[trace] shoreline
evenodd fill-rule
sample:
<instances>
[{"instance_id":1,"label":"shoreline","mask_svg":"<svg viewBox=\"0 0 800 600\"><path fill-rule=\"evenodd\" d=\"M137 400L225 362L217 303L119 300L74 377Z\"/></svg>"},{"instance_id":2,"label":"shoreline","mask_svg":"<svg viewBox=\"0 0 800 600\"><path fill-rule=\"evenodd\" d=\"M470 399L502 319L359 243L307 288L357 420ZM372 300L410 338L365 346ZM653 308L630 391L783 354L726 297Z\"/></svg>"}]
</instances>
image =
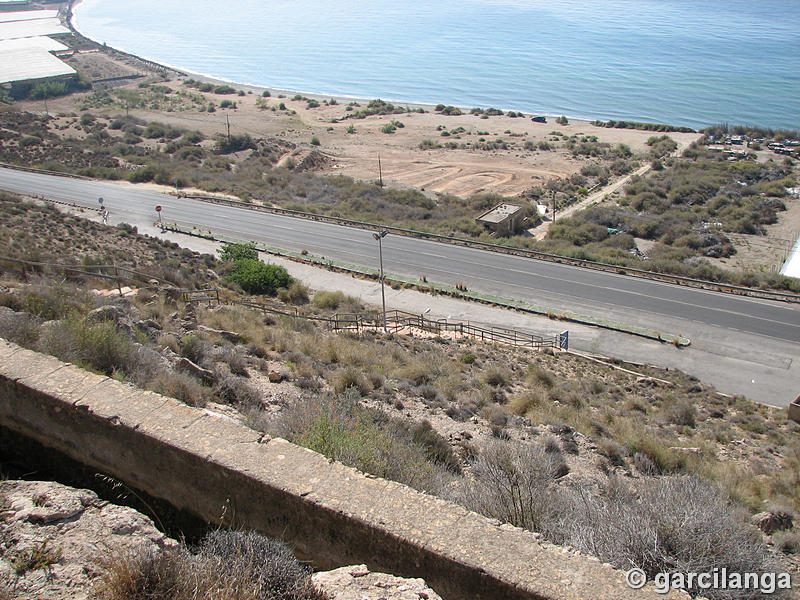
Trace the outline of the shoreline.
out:
<instances>
[{"instance_id":1,"label":"shoreline","mask_svg":"<svg viewBox=\"0 0 800 600\"><path fill-rule=\"evenodd\" d=\"M66 24L74 33L100 46L104 46L142 61L161 66L177 74L206 83L231 85L257 95L267 90L274 98L283 95L290 98L298 94L318 101L333 99L340 103L356 102L365 105L373 99L380 99L396 105L413 109L421 108L432 113L438 104L448 104L444 102L411 101L379 95L372 96L306 91L245 82L191 70L98 41L81 32L75 24L75 8L84 3L84 0L68 0ZM684 126L664 121L640 121L629 118L621 119L613 119L597 116L593 117L572 115L564 113L537 112L526 109L520 110L499 106L481 106L480 108L496 108L506 113L510 111L522 113L524 117L541 116L552 119L564 116L572 123L584 123L588 125L596 121L624 121L634 123L649 123L665 125L671 128L678 128ZM454 102L450 104L467 113L476 105L466 105ZM698 132L715 124L707 124L702 127L689 127Z\"/></svg>"}]
</instances>

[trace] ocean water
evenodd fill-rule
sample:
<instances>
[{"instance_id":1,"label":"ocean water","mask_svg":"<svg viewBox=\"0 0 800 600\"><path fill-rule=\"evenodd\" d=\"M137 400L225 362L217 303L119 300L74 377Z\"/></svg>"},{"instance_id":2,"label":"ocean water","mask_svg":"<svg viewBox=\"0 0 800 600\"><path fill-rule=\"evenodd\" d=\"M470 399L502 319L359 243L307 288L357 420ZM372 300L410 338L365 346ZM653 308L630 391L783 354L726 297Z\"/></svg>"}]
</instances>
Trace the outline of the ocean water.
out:
<instances>
[{"instance_id":1,"label":"ocean water","mask_svg":"<svg viewBox=\"0 0 800 600\"><path fill-rule=\"evenodd\" d=\"M89 38L156 61L229 80L297 91L412 102L424 102L500 108L574 117L653 121L698 127L721 123L800 129L800 0L482 0L373 0L367 3L350 0L236 0L226 3L208 0L83 0L75 9L74 25Z\"/></svg>"}]
</instances>

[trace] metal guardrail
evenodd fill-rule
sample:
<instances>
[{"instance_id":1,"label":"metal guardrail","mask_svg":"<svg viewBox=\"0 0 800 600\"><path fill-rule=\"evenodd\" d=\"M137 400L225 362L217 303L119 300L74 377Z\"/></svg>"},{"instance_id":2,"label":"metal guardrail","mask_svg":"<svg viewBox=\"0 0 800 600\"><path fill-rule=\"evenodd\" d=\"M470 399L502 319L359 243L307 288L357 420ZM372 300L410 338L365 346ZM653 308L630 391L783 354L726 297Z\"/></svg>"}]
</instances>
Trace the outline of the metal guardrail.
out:
<instances>
[{"instance_id":1,"label":"metal guardrail","mask_svg":"<svg viewBox=\"0 0 800 600\"><path fill-rule=\"evenodd\" d=\"M529 249L517 248L462 238L384 225L269 206L251 204L229 199L210 196L185 194L177 197L193 199L212 203L225 204L233 207L257 210L334 224L372 230L386 230L394 234L458 245L574 266L615 273L714 291L783 301L800 303L800 294L752 288L691 278L624 266L562 256ZM0 163L0 167L50 175L90 180L89 177L4 163Z\"/></svg>"},{"instance_id":2,"label":"metal guardrail","mask_svg":"<svg viewBox=\"0 0 800 600\"><path fill-rule=\"evenodd\" d=\"M190 290L182 290L182 300L187 303L202 302L220 302L219 290L216 288L206 288L208 289Z\"/></svg>"},{"instance_id":3,"label":"metal guardrail","mask_svg":"<svg viewBox=\"0 0 800 600\"><path fill-rule=\"evenodd\" d=\"M57 171L54 171L31 167L0 162L0 167L16 170L35 173L84 180L92 180L92 178L85 176Z\"/></svg>"},{"instance_id":4,"label":"metal guardrail","mask_svg":"<svg viewBox=\"0 0 800 600\"><path fill-rule=\"evenodd\" d=\"M230 303L285 316L323 323L332 331L353 331L358 332L380 330L385 326L390 331L397 332L405 328L414 328L440 335L444 332L453 332L481 340L537 349L549 347L566 349L566 332L550 338L525 333L502 327L485 328L458 321L428 319L424 316L397 310L387 311L385 321L382 313L377 312L355 313L338 313L329 318L303 314L296 308L290 311L285 306L243 300ZM166 281L123 266L111 265L68 265L24 260L0 255L0 263L10 263L24 274L57 270L89 278L97 278L115 281L122 296L121 282L142 282L159 284L151 287L164 288L180 294L183 301L188 303L205 302L221 304L219 288L187 289L178 288Z\"/></svg>"},{"instance_id":5,"label":"metal guardrail","mask_svg":"<svg viewBox=\"0 0 800 600\"><path fill-rule=\"evenodd\" d=\"M122 295L121 284L130 282L139 284L146 283L150 287L161 289L168 289L183 293L194 291L180 289L169 282L158 277L140 272L125 266L113 265L70 265L27 260L4 256L0 256L0 263L15 265L11 268L26 275L30 273L45 273L49 271L58 271L86 278L96 278L115 281L119 291Z\"/></svg>"},{"instance_id":6,"label":"metal guardrail","mask_svg":"<svg viewBox=\"0 0 800 600\"><path fill-rule=\"evenodd\" d=\"M384 328L395 333L407 328L413 328L439 335L446 332L451 332L485 341L535 349L550 348L566 348L566 332L552 337L539 336L501 327L482 327L467 323L442 319L437 320L429 319L421 315L395 310L387 311L385 323L381 312L337 314L327 320L331 329L335 331L379 331Z\"/></svg>"},{"instance_id":7,"label":"metal guardrail","mask_svg":"<svg viewBox=\"0 0 800 600\"><path fill-rule=\"evenodd\" d=\"M231 199L200 195L180 195L179 197L226 205L233 207L265 212L369 230L386 230L394 234L486 250L499 253L519 256L596 270L643 278L686 286L739 295L746 295L775 300L800 303L800 294L753 288L709 281L624 266L562 256L529 249L518 248L463 238L379 224L269 206L251 204Z\"/></svg>"}]
</instances>

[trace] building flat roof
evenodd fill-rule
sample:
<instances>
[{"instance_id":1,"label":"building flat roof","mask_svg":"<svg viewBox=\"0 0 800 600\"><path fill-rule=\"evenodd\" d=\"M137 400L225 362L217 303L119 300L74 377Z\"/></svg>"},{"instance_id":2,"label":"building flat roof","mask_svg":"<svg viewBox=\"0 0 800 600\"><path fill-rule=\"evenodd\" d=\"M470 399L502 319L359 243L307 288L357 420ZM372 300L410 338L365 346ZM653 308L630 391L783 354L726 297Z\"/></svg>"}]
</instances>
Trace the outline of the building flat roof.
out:
<instances>
[{"instance_id":1,"label":"building flat roof","mask_svg":"<svg viewBox=\"0 0 800 600\"><path fill-rule=\"evenodd\" d=\"M43 36L21 38L6 40L0 40L0 52L20 48L29 48L31 47L40 48L50 52L56 52L68 50L67 46L49 37Z\"/></svg>"},{"instance_id":2,"label":"building flat roof","mask_svg":"<svg viewBox=\"0 0 800 600\"><path fill-rule=\"evenodd\" d=\"M63 26L56 17L51 19L39 19L27 21L17 21L0 23L0 40L63 34L71 33L69 29Z\"/></svg>"},{"instance_id":3,"label":"building flat roof","mask_svg":"<svg viewBox=\"0 0 800 600\"><path fill-rule=\"evenodd\" d=\"M477 220L479 221L491 223L499 223L521 210L522 207L515 205L502 203L478 217Z\"/></svg>"},{"instance_id":4,"label":"building flat roof","mask_svg":"<svg viewBox=\"0 0 800 600\"><path fill-rule=\"evenodd\" d=\"M42 48L33 47L10 49L0 53L0 84L68 76L77 73L73 68L57 58L48 51Z\"/></svg>"},{"instance_id":5,"label":"building flat roof","mask_svg":"<svg viewBox=\"0 0 800 600\"><path fill-rule=\"evenodd\" d=\"M0 22L9 22L33 20L51 18L57 18L58 14L58 10L31 10L27 11L21 11L0 13Z\"/></svg>"}]
</instances>

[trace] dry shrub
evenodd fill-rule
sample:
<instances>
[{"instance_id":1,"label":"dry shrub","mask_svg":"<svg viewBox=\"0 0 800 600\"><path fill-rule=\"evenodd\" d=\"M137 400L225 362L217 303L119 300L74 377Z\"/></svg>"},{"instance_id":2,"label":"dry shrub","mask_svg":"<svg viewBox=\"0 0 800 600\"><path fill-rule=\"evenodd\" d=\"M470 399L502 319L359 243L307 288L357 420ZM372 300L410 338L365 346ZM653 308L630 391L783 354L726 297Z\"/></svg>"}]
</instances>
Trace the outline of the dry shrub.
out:
<instances>
[{"instance_id":1,"label":"dry shrub","mask_svg":"<svg viewBox=\"0 0 800 600\"><path fill-rule=\"evenodd\" d=\"M342 291L318 291L314 296L312 301L313 305L319 308L327 310L347 309L347 312L354 312L361 309L361 304L357 297L347 296Z\"/></svg>"},{"instance_id":2,"label":"dry shrub","mask_svg":"<svg viewBox=\"0 0 800 600\"><path fill-rule=\"evenodd\" d=\"M311 571L296 560L284 544L255 534L227 531L217 531L207 535L195 552L183 545L172 550L130 553L113 556L104 565L105 573L98 587L98 596L102 600L322 600L323 596L315 590L310 578Z\"/></svg>"},{"instance_id":3,"label":"dry shrub","mask_svg":"<svg viewBox=\"0 0 800 600\"><path fill-rule=\"evenodd\" d=\"M511 397L508 403L508 408L511 413L521 416L527 415L531 411L542 406L549 401L547 389L540 387L534 387Z\"/></svg>"},{"instance_id":4,"label":"dry shrub","mask_svg":"<svg viewBox=\"0 0 800 600\"><path fill-rule=\"evenodd\" d=\"M211 343L205 340L199 334L189 334L182 337L180 341L180 354L196 364L205 366L210 364L210 357L213 351L213 347Z\"/></svg>"},{"instance_id":5,"label":"dry shrub","mask_svg":"<svg viewBox=\"0 0 800 600\"><path fill-rule=\"evenodd\" d=\"M460 422L464 422L470 419L474 414L471 410L462 405L456 404L452 404L446 409L445 414L455 421Z\"/></svg>"},{"instance_id":6,"label":"dry shrub","mask_svg":"<svg viewBox=\"0 0 800 600\"><path fill-rule=\"evenodd\" d=\"M685 400L681 400L674 403L665 408L665 419L670 423L681 426L687 426L691 428L696 427L697 412L695 406Z\"/></svg>"},{"instance_id":7,"label":"dry shrub","mask_svg":"<svg viewBox=\"0 0 800 600\"><path fill-rule=\"evenodd\" d=\"M554 521L557 508L551 488L558 477L560 463L564 460L559 456L547 453L540 447L527 444L492 442L482 452L472 467L473 481L464 481L449 491L450 499L484 515L534 531L541 531L544 524Z\"/></svg>"},{"instance_id":8,"label":"dry shrub","mask_svg":"<svg viewBox=\"0 0 800 600\"><path fill-rule=\"evenodd\" d=\"M508 422L508 412L502 407L496 404L491 404L484 408L482 416L493 426L504 427Z\"/></svg>"},{"instance_id":9,"label":"dry shrub","mask_svg":"<svg viewBox=\"0 0 800 600\"><path fill-rule=\"evenodd\" d=\"M450 401L455 401L459 395L469 389L469 384L461 374L454 373L446 377L437 380L435 385L444 398Z\"/></svg>"},{"instance_id":10,"label":"dry shrub","mask_svg":"<svg viewBox=\"0 0 800 600\"><path fill-rule=\"evenodd\" d=\"M95 300L85 289L64 281L58 281L43 277L34 277L31 284L25 291L22 298L22 310L32 314L45 320L61 319L74 312L84 314L95 307Z\"/></svg>"},{"instance_id":11,"label":"dry shrub","mask_svg":"<svg viewBox=\"0 0 800 600\"><path fill-rule=\"evenodd\" d=\"M483 382L490 386L499 387L504 387L508 385L511 376L508 370L498 367L492 367L484 370L482 377Z\"/></svg>"},{"instance_id":12,"label":"dry shrub","mask_svg":"<svg viewBox=\"0 0 800 600\"><path fill-rule=\"evenodd\" d=\"M349 390L343 395L306 398L292 404L282 414L279 421L272 423L270 432L365 472L399 482L428 493L438 493L452 481L455 458L447 452L448 445L436 432L424 425L412 426L404 420L391 418L383 412L360 406L357 391Z\"/></svg>"},{"instance_id":13,"label":"dry shrub","mask_svg":"<svg viewBox=\"0 0 800 600\"><path fill-rule=\"evenodd\" d=\"M436 376L435 365L429 362L423 357L418 357L413 359L396 370L394 375L399 378L407 379L417 386L432 383Z\"/></svg>"},{"instance_id":14,"label":"dry shrub","mask_svg":"<svg viewBox=\"0 0 800 600\"><path fill-rule=\"evenodd\" d=\"M203 406L212 399L213 394L210 388L204 386L193 377L185 373L163 371L147 384L147 388L157 393L174 398L187 404L193 406Z\"/></svg>"},{"instance_id":15,"label":"dry shrub","mask_svg":"<svg viewBox=\"0 0 800 600\"><path fill-rule=\"evenodd\" d=\"M527 380L529 384L536 386L542 386L549 389L555 385L556 380L553 374L538 365L531 365L528 370Z\"/></svg>"},{"instance_id":16,"label":"dry shrub","mask_svg":"<svg viewBox=\"0 0 800 600\"><path fill-rule=\"evenodd\" d=\"M233 375L229 375L219 377L213 391L222 402L243 409L257 408L261 406L262 398L261 393L244 378Z\"/></svg>"},{"instance_id":17,"label":"dry shrub","mask_svg":"<svg viewBox=\"0 0 800 600\"><path fill-rule=\"evenodd\" d=\"M204 324L215 329L236 332L249 343L261 341L264 333L264 327L265 319L269 317L260 311L241 306L223 306L210 310L198 310L198 320Z\"/></svg>"},{"instance_id":18,"label":"dry shrub","mask_svg":"<svg viewBox=\"0 0 800 600\"><path fill-rule=\"evenodd\" d=\"M772 539L775 547L783 553L793 555L800 554L800 533L792 531L783 531L775 534Z\"/></svg>"},{"instance_id":19,"label":"dry shrub","mask_svg":"<svg viewBox=\"0 0 800 600\"><path fill-rule=\"evenodd\" d=\"M105 321L97 323L91 323L77 316L71 316L47 329L38 342L38 349L43 352L55 356L59 359L109 375L121 373L128 374L134 373L139 368L136 348L131 340L117 329L113 322Z\"/></svg>"},{"instance_id":20,"label":"dry shrub","mask_svg":"<svg viewBox=\"0 0 800 600\"><path fill-rule=\"evenodd\" d=\"M0 310L0 337L9 341L28 348L34 348L40 336L40 319L25 312L14 312L3 310Z\"/></svg>"},{"instance_id":21,"label":"dry shrub","mask_svg":"<svg viewBox=\"0 0 800 600\"><path fill-rule=\"evenodd\" d=\"M689 458L686 454L674 449L669 444L669 442L654 435L649 435L644 432L642 432L627 443L630 455L635 455L639 453L648 458L652 463L657 474L665 474L685 471L689 463Z\"/></svg>"},{"instance_id":22,"label":"dry shrub","mask_svg":"<svg viewBox=\"0 0 800 600\"><path fill-rule=\"evenodd\" d=\"M609 439L601 439L597 445L597 450L599 454L607 458L611 465L618 466L622 466L625 464L624 457L626 453L624 448L618 443ZM644 456L639 453L636 454L639 456Z\"/></svg>"},{"instance_id":23,"label":"dry shrub","mask_svg":"<svg viewBox=\"0 0 800 600\"><path fill-rule=\"evenodd\" d=\"M248 363L246 350L240 346L234 346L228 345L216 354L216 358L228 365L232 373L239 376L248 377L248 370L247 372Z\"/></svg>"},{"instance_id":24,"label":"dry shrub","mask_svg":"<svg viewBox=\"0 0 800 600\"><path fill-rule=\"evenodd\" d=\"M362 372L354 367L349 366L329 373L327 379L334 390L338 393L342 393L351 388L355 389L361 396L365 396L371 392L373 388L371 382L366 378Z\"/></svg>"},{"instance_id":25,"label":"dry shrub","mask_svg":"<svg viewBox=\"0 0 800 600\"><path fill-rule=\"evenodd\" d=\"M161 348L167 348L176 354L180 354L180 348L179 341L176 335L172 333L163 333L159 335L156 341L157 346Z\"/></svg>"},{"instance_id":26,"label":"dry shrub","mask_svg":"<svg viewBox=\"0 0 800 600\"><path fill-rule=\"evenodd\" d=\"M746 515L717 487L691 476L672 476L656 478L646 478L629 483L612 477L599 493L563 494L559 503L561 508L557 521L550 524L549 535L556 543L567 544L624 569L634 566L643 569L651 578L658 572L711 572L715 569L727 568L729 572L774 572L782 570L763 543L758 533L748 524ZM693 595L699 593L714 600L762 597L742 590L706 590L692 589Z\"/></svg>"},{"instance_id":27,"label":"dry shrub","mask_svg":"<svg viewBox=\"0 0 800 600\"><path fill-rule=\"evenodd\" d=\"M307 286L298 281L294 281L289 287L278 290L278 299L288 304L301 305L309 303L309 290Z\"/></svg>"}]
</instances>

